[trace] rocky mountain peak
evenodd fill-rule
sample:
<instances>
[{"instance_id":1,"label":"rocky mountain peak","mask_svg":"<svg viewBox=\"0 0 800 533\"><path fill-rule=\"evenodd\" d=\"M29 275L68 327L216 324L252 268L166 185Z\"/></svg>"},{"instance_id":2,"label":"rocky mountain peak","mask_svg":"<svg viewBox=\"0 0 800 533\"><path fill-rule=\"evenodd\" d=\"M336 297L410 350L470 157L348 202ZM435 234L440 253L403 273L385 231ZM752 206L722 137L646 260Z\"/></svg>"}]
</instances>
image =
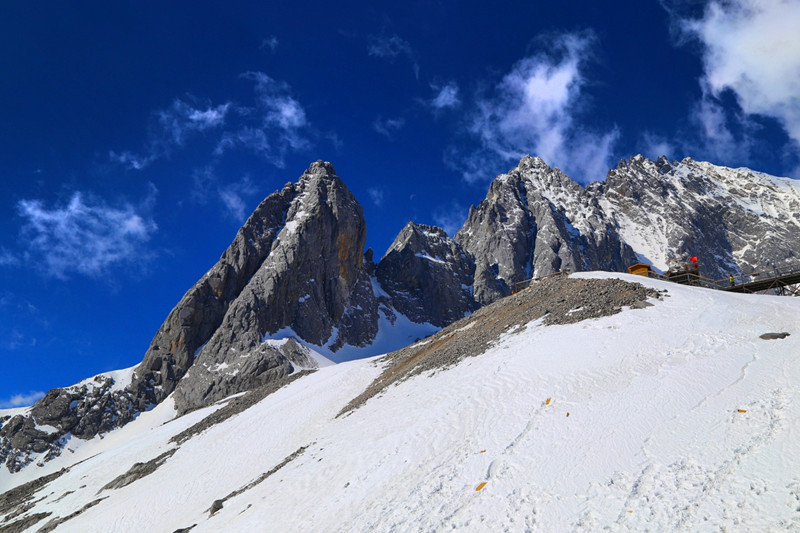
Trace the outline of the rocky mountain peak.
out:
<instances>
[{"instance_id":1,"label":"rocky mountain peak","mask_svg":"<svg viewBox=\"0 0 800 533\"><path fill-rule=\"evenodd\" d=\"M474 292L476 300L485 304L511 293L517 282L563 270L575 271L596 268L622 270L634 257L633 251L619 239L614 230L613 222L605 217L595 198L580 185L558 169L547 166L541 159L528 157L507 174L498 176L491 185L486 198L477 207L471 208L467 221L454 238L475 258L476 266Z\"/></svg>"},{"instance_id":2,"label":"rocky mountain peak","mask_svg":"<svg viewBox=\"0 0 800 533\"><path fill-rule=\"evenodd\" d=\"M455 241L449 238L444 230L437 227L409 222L398 235L378 265L376 275L383 290L390 296L393 307L416 322L428 322L439 327L443 327L476 309L477 305L472 296L472 287L475 268L474 261Z\"/></svg>"},{"instance_id":3,"label":"rocky mountain peak","mask_svg":"<svg viewBox=\"0 0 800 533\"><path fill-rule=\"evenodd\" d=\"M276 336L293 335L313 345L324 346L335 352L345 344L362 345L372 340L377 329L377 303L372 291L368 273L363 267L363 255L366 238L366 227L361 206L336 174L331 163L317 161L304 173L293 187L285 205L273 218L283 215L280 224L273 228L275 233L268 252L237 294L233 295L213 332L198 351L195 364L175 390L176 403L183 411L219 399L234 390L247 388L294 372L290 359L268 340ZM246 366L249 372L236 372Z\"/></svg>"},{"instance_id":4,"label":"rocky mountain peak","mask_svg":"<svg viewBox=\"0 0 800 533\"><path fill-rule=\"evenodd\" d=\"M338 177L332 163L322 160L318 160L312 163L300 179L301 181L308 176L321 176Z\"/></svg>"}]
</instances>

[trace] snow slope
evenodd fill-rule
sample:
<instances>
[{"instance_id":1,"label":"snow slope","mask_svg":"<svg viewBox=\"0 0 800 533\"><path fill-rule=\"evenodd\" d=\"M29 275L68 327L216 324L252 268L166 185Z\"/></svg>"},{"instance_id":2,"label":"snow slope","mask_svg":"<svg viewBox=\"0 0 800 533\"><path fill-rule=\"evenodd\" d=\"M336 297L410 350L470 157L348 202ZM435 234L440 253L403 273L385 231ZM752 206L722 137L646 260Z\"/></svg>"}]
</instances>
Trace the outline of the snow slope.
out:
<instances>
[{"instance_id":1,"label":"snow slope","mask_svg":"<svg viewBox=\"0 0 800 533\"><path fill-rule=\"evenodd\" d=\"M55 531L172 531L193 526L192 533L207 531L595 531L607 528L613 531L800 530L800 326L800 299L723 293L618 274L584 273L581 277L618 277L668 291L669 296L649 307L565 326L545 326L538 321L498 339L493 348L454 367L405 380L341 418L335 415L381 373L376 358L329 366L291 383L247 410L177 446L168 439L205 416L216 406L173 420L169 401L101 440L96 439L22 477L0 474L0 491L82 460L31 497L38 503L21 517L48 511L53 514L28 528L31 532L98 499L105 498L76 517L62 523ZM137 462L146 462L173 448L178 450L153 473L119 489L101 489ZM210 517L211 504L260 479L258 483L229 498ZM789 338L760 340L765 332L790 332Z\"/></svg>"}]
</instances>

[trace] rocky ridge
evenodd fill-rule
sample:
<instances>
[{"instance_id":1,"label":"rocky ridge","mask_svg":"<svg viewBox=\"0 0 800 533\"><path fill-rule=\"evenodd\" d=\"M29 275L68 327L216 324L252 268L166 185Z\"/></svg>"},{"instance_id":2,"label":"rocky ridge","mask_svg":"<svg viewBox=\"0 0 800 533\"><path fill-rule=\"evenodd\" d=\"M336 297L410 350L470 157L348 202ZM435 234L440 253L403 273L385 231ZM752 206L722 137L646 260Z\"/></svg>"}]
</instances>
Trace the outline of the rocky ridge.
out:
<instances>
[{"instance_id":1,"label":"rocky ridge","mask_svg":"<svg viewBox=\"0 0 800 533\"><path fill-rule=\"evenodd\" d=\"M668 256L699 255L703 274L713 277L796 263L800 254L800 191L797 181L685 159L678 163L635 156L610 171L606 181L583 187L537 158L525 157L517 167L493 180L485 200L470 210L468 219L452 240L439 228L409 222L376 266L370 249L363 253L367 229L360 205L329 163L317 160L299 179L267 197L244 224L218 262L184 295L157 331L141 363L125 378L100 375L71 387L52 390L33 407L16 414L0 416L0 459L10 471L59 455L72 437L84 439L113 430L172 394L180 414L240 392L261 388L327 362L311 349L319 346L334 354L348 346L368 347L378 336L380 323L394 324L400 314L415 322L444 327L513 292L517 282L559 271L620 270L641 259L664 271Z\"/></svg>"},{"instance_id":2,"label":"rocky ridge","mask_svg":"<svg viewBox=\"0 0 800 533\"><path fill-rule=\"evenodd\" d=\"M376 276L381 286L390 296L392 307L416 322L429 322L438 327L443 327L477 309L478 305L472 297L472 286L475 268L473 258L464 251L458 243L448 237L445 231L437 227L409 222L398 235L377 267Z\"/></svg>"},{"instance_id":3,"label":"rocky ridge","mask_svg":"<svg viewBox=\"0 0 800 533\"><path fill-rule=\"evenodd\" d=\"M476 268L474 287L475 299L483 305L512 293L517 282L561 271L605 270L622 271L636 260L634 252L621 238L612 220L605 214L594 196L558 169L549 168L542 159L527 156L509 173L498 176L492 183L485 199L477 207L471 206L467 220L454 239L475 258Z\"/></svg>"},{"instance_id":4,"label":"rocky ridge","mask_svg":"<svg viewBox=\"0 0 800 533\"><path fill-rule=\"evenodd\" d=\"M800 261L800 185L797 180L778 178L744 168L733 169L687 158L679 162L662 157L654 162L638 154L609 171L606 180L583 187L556 168L551 168L539 158L524 157L516 168L495 178L484 201L471 209L467 220L454 239L475 258L476 267L474 291L476 300L483 305L511 293L516 282L560 271L602 270L623 271L633 262L649 262L656 270L667 271L669 258L699 257L701 274L712 279L794 266Z\"/></svg>"},{"instance_id":5,"label":"rocky ridge","mask_svg":"<svg viewBox=\"0 0 800 533\"><path fill-rule=\"evenodd\" d=\"M587 193L596 198L604 211L614 223L620 236L633 247L640 259L663 271L667 269L668 258L698 255L702 274L713 279L727 278L729 274L738 275L793 266L800 262L800 187L798 180L778 178L744 168L732 169L686 158L681 161L670 162L663 156L654 162L642 156L635 156L609 171L606 181L587 186Z\"/></svg>"}]
</instances>

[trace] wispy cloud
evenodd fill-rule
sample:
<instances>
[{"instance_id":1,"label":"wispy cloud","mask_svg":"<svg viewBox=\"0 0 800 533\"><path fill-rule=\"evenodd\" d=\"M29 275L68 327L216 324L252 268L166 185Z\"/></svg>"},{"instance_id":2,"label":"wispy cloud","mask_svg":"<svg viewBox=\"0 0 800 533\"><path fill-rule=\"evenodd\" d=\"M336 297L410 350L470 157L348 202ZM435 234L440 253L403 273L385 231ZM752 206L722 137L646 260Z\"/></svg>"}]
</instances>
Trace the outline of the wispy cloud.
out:
<instances>
[{"instance_id":1,"label":"wispy cloud","mask_svg":"<svg viewBox=\"0 0 800 533\"><path fill-rule=\"evenodd\" d=\"M752 138L748 134L748 130L754 129L745 116L732 112L728 112L720 102L709 91L704 91L703 97L695 104L690 113L690 121L695 128L694 130L699 138L694 141L693 152L699 152L705 158L720 161L731 162L748 160L753 143ZM737 137L734 133L732 126L744 132Z\"/></svg>"},{"instance_id":2,"label":"wispy cloud","mask_svg":"<svg viewBox=\"0 0 800 533\"><path fill-rule=\"evenodd\" d=\"M296 151L308 148L311 144L307 137L309 124L304 108L291 94L290 87L286 84L276 80L261 72L246 72L241 78L254 82L255 102L254 108L238 108L241 123L239 127L225 132L216 147L215 154L220 155L237 147L251 150L279 168L284 168L286 155L291 151Z\"/></svg>"},{"instance_id":3,"label":"wispy cloud","mask_svg":"<svg viewBox=\"0 0 800 533\"><path fill-rule=\"evenodd\" d=\"M376 207L382 207L384 200L384 190L377 188L370 188L367 192L371 200Z\"/></svg>"},{"instance_id":4,"label":"wispy cloud","mask_svg":"<svg viewBox=\"0 0 800 533\"><path fill-rule=\"evenodd\" d=\"M181 100L175 100L170 108L158 112L158 121L168 143L178 146L183 146L188 136L192 134L219 127L223 125L231 104L227 103L204 109L196 108Z\"/></svg>"},{"instance_id":5,"label":"wispy cloud","mask_svg":"<svg viewBox=\"0 0 800 533\"><path fill-rule=\"evenodd\" d=\"M21 231L25 248L25 262L40 269L49 276L64 279L73 273L96 277L106 274L109 269L121 265L142 265L151 255L144 246L158 228L151 217L145 213L148 207L138 208L128 203L118 206L112 206L98 198L76 191L65 205L48 207L40 200L21 200L17 206L19 215L25 220ZM154 197L156 191L153 187L149 201Z\"/></svg>"},{"instance_id":6,"label":"wispy cloud","mask_svg":"<svg viewBox=\"0 0 800 533\"><path fill-rule=\"evenodd\" d=\"M204 205L210 202L217 203L221 207L223 216L229 217L239 223L243 223L251 210L248 206L248 201L256 195L258 190L249 177L245 176L238 181L222 184L213 166L209 166L204 168L195 170L193 174L193 186L190 195L193 202Z\"/></svg>"},{"instance_id":7,"label":"wispy cloud","mask_svg":"<svg viewBox=\"0 0 800 533\"><path fill-rule=\"evenodd\" d=\"M131 169L140 170L148 167L160 158L167 157L174 151L184 147L194 138L202 134L212 139L215 147L211 155L217 158L234 149L250 150L281 169L288 153L309 148L310 125L303 107L292 95L288 84L276 80L261 72L246 72L240 77L253 83L254 89L254 99L251 105L230 102L214 105L191 98L175 100L170 107L156 112L145 149L139 153L131 151L109 152L109 159Z\"/></svg>"},{"instance_id":8,"label":"wispy cloud","mask_svg":"<svg viewBox=\"0 0 800 533\"><path fill-rule=\"evenodd\" d=\"M154 115L154 124L151 129L146 149L141 153L136 153L129 151L117 152L113 151L109 152L109 159L113 162L119 163L131 169L141 170L147 167L159 158L168 156L174 149L183 147L191 136L213 129L222 127L231 108L231 103L226 103L215 106L207 105L199 105L182 100L176 99L169 108L157 111Z\"/></svg>"},{"instance_id":9,"label":"wispy cloud","mask_svg":"<svg viewBox=\"0 0 800 533\"><path fill-rule=\"evenodd\" d=\"M400 130L405 124L405 118L402 117L385 119L379 115L373 123L373 129L377 132L391 139L393 133Z\"/></svg>"},{"instance_id":10,"label":"wispy cloud","mask_svg":"<svg viewBox=\"0 0 800 533\"><path fill-rule=\"evenodd\" d=\"M252 209L248 207L246 199L254 196L257 190L250 178L245 176L240 181L220 186L217 190L220 199L225 208L228 215L239 223L243 223Z\"/></svg>"},{"instance_id":11,"label":"wispy cloud","mask_svg":"<svg viewBox=\"0 0 800 533\"><path fill-rule=\"evenodd\" d=\"M595 37L588 33L570 33L551 38L548 51L525 58L517 63L488 96L480 97L473 112L469 132L480 141L482 149L465 156L457 150L450 153L446 161L462 172L466 181L476 181L493 177L509 163L514 163L527 154L541 156L548 164L558 166L577 180L586 182L603 178L610 166L613 148L620 134L616 127L604 132L592 131L580 121L581 112L586 108L583 92L586 81L582 69L590 59Z\"/></svg>"},{"instance_id":12,"label":"wispy cloud","mask_svg":"<svg viewBox=\"0 0 800 533\"><path fill-rule=\"evenodd\" d=\"M416 78L419 79L419 65L416 54L410 43L396 34L387 35L383 34L381 35L372 35L368 37L368 53L370 56L377 57L393 61L399 57L404 57L410 62Z\"/></svg>"},{"instance_id":13,"label":"wispy cloud","mask_svg":"<svg viewBox=\"0 0 800 533\"><path fill-rule=\"evenodd\" d=\"M653 132L645 131L641 137L638 144L638 151L650 159L655 159L661 156L666 156L671 159L680 158L674 145L666 138Z\"/></svg>"},{"instance_id":14,"label":"wispy cloud","mask_svg":"<svg viewBox=\"0 0 800 533\"><path fill-rule=\"evenodd\" d=\"M461 102L459 95L459 90L458 86L455 82L451 82L441 87L433 86L433 87L437 92L436 96L430 101L430 105L436 110L440 110L444 109L457 107Z\"/></svg>"},{"instance_id":15,"label":"wispy cloud","mask_svg":"<svg viewBox=\"0 0 800 533\"><path fill-rule=\"evenodd\" d=\"M279 44L279 40L274 35L262 40L260 47L261 50L269 50L273 53L275 52Z\"/></svg>"},{"instance_id":16,"label":"wispy cloud","mask_svg":"<svg viewBox=\"0 0 800 533\"><path fill-rule=\"evenodd\" d=\"M39 391L32 391L26 394L17 394L7 399L0 400L0 409L6 409L30 406L45 395L45 392Z\"/></svg>"},{"instance_id":17,"label":"wispy cloud","mask_svg":"<svg viewBox=\"0 0 800 533\"><path fill-rule=\"evenodd\" d=\"M679 25L685 34L701 42L704 73L701 82L703 97L695 109L696 120L703 126L708 143L720 153L727 153L736 142L726 125L717 99L729 90L745 115L758 115L775 119L781 124L796 146L800 148L800 31L800 0L779 0L767 2L756 0L727 0L710 2L707 6L702 17L695 19L679 19Z\"/></svg>"},{"instance_id":18,"label":"wispy cloud","mask_svg":"<svg viewBox=\"0 0 800 533\"><path fill-rule=\"evenodd\" d=\"M16 266L20 264L20 259L14 254L10 251L0 246L0 266Z\"/></svg>"},{"instance_id":19,"label":"wispy cloud","mask_svg":"<svg viewBox=\"0 0 800 533\"><path fill-rule=\"evenodd\" d=\"M12 351L18 350L22 348L31 348L35 347L37 343L37 339L24 333L17 329L15 329L3 336L2 342L0 342L0 346L7 350Z\"/></svg>"}]
</instances>

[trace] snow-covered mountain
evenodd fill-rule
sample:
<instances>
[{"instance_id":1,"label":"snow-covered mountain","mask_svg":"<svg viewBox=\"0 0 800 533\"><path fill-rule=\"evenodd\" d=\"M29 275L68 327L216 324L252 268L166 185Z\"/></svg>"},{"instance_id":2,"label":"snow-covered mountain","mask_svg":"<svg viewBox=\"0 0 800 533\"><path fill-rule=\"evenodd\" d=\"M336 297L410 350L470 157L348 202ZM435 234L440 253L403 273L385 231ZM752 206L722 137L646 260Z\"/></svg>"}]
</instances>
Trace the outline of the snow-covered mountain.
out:
<instances>
[{"instance_id":1,"label":"snow-covered mountain","mask_svg":"<svg viewBox=\"0 0 800 533\"><path fill-rule=\"evenodd\" d=\"M276 383L228 398L178 417L173 395L122 428L90 440L68 439L66 452L40 467L0 474L0 530L21 532L208 531L423 531L456 529L474 531L679 531L771 531L800 529L800 442L796 420L800 419L800 299L726 293L621 274L586 273L550 279L485 307L411 347L383 357L351 361L281 378Z\"/></svg>"},{"instance_id":2,"label":"snow-covered mountain","mask_svg":"<svg viewBox=\"0 0 800 533\"><path fill-rule=\"evenodd\" d=\"M409 222L376 265L371 250L364 251L367 230L361 206L329 162L316 161L298 179L267 197L255 210L216 263L180 300L156 333L141 363L129 371L97 376L73 386L50 391L28 411L0 415L0 462L11 472L34 469L63 453L72 441L107 435L170 398L181 415L297 374L332 364L400 349L513 292L517 282L559 271L623 271L635 261L646 261L663 270L669 257L697 255L704 275L714 277L797 264L800 257L800 185L794 180L692 161L670 162L636 156L612 169L606 181L584 187L538 158L525 157L517 167L493 180L485 200L471 209L466 222L452 239L440 228Z\"/></svg>"},{"instance_id":3,"label":"snow-covered mountain","mask_svg":"<svg viewBox=\"0 0 800 533\"><path fill-rule=\"evenodd\" d=\"M800 262L800 180L774 177L744 168L733 169L688 159L671 163L664 157L652 161L638 154L610 171L605 181L583 187L557 169L548 167L540 158L525 157L516 168L495 178L484 201L471 209L467 221L454 238L476 259L475 299L485 304L511 292L516 282L558 271L606 270L623 271L635 261L647 262L660 271L667 271L669 258L699 257L701 274L712 279L795 266Z\"/></svg>"}]
</instances>

